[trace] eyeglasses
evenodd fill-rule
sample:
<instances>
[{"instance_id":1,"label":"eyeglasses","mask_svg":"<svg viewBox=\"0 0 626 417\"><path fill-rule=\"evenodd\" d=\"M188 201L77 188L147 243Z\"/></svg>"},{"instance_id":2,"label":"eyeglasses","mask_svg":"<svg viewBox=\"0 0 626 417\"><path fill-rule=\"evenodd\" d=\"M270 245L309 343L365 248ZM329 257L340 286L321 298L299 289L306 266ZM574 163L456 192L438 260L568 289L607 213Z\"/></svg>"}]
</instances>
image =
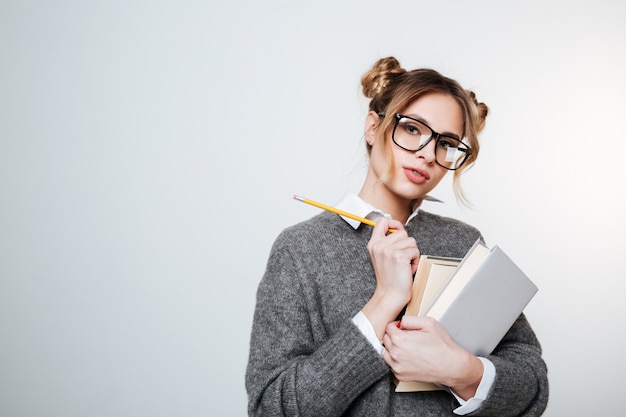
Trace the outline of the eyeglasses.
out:
<instances>
[{"instance_id":1,"label":"eyeglasses","mask_svg":"<svg viewBox=\"0 0 626 417\"><path fill-rule=\"evenodd\" d=\"M438 133L423 122L417 119L399 114L395 114L395 125L392 134L392 140L396 145L405 150L411 152L416 152L422 149L435 139L435 160L438 165L449 170L457 170L463 165L471 153L471 149L459 139Z\"/></svg>"}]
</instances>

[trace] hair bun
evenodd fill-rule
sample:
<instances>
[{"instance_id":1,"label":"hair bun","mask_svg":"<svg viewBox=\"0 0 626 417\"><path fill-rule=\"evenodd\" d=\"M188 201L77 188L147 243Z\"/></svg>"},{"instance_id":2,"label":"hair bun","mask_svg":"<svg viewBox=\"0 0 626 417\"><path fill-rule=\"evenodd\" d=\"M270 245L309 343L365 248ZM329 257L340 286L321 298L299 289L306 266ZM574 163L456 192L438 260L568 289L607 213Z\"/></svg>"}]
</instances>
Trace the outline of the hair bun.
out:
<instances>
[{"instance_id":1,"label":"hair bun","mask_svg":"<svg viewBox=\"0 0 626 417\"><path fill-rule=\"evenodd\" d=\"M398 75L406 73L405 69L401 67L399 61L393 57L386 57L378 60L370 70L363 75L361 82L364 96L368 98L372 98L384 91L385 89Z\"/></svg>"},{"instance_id":2,"label":"hair bun","mask_svg":"<svg viewBox=\"0 0 626 417\"><path fill-rule=\"evenodd\" d=\"M474 92L470 90L466 90L466 93L472 106L471 110L475 128L477 134L483 130L489 110L488 106L484 103L478 101Z\"/></svg>"}]
</instances>

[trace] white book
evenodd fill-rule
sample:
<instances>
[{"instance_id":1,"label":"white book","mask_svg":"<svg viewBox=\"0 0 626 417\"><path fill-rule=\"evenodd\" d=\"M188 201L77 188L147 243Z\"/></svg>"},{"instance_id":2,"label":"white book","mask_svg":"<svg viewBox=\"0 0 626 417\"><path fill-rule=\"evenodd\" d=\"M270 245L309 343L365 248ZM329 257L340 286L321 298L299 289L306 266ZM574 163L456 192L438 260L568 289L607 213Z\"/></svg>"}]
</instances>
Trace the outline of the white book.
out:
<instances>
[{"instance_id":1,"label":"white book","mask_svg":"<svg viewBox=\"0 0 626 417\"><path fill-rule=\"evenodd\" d=\"M435 318L450 334L456 343L478 356L486 356L491 353L539 289L514 262L496 245L490 250L477 241L451 276L447 283L427 310L425 315Z\"/></svg>"}]
</instances>

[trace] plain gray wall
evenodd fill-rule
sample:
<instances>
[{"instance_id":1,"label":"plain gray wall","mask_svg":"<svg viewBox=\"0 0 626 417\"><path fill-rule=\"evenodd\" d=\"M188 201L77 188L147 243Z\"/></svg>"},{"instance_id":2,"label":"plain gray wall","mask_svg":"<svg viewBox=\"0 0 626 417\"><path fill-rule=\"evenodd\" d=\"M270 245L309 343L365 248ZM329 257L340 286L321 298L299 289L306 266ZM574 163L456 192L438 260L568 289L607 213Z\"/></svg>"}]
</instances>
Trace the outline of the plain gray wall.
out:
<instances>
[{"instance_id":1,"label":"plain gray wall","mask_svg":"<svg viewBox=\"0 0 626 417\"><path fill-rule=\"evenodd\" d=\"M513 257L541 289L526 311L544 347L552 388L547 416L615 415L622 402L618 394L625 374L623 241L626 234L624 176L626 98L626 7L619 1L296 1L13 1L3 0L0 11L0 415L9 417L158 416L245 416L244 376L255 293L273 240L283 227L317 214L320 210L292 201L293 193L333 204L347 191L358 191L367 161L361 137L366 104L359 91L359 78L380 56L395 55L406 68L431 67L457 79L491 107L479 162L462 181L475 206L472 210L456 205L447 181L435 192L446 204L425 204L426 209L460 218L480 228L489 244L498 244Z\"/></svg>"}]
</instances>

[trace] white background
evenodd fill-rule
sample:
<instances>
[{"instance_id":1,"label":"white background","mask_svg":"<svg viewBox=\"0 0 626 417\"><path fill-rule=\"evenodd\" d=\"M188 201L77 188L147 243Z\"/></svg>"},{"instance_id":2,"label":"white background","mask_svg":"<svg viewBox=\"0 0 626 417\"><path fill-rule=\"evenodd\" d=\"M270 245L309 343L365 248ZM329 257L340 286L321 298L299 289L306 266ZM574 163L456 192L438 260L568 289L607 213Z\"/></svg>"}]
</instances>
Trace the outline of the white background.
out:
<instances>
[{"instance_id":1,"label":"white background","mask_svg":"<svg viewBox=\"0 0 626 417\"><path fill-rule=\"evenodd\" d=\"M489 245L499 244L541 288L526 312L543 345L552 387L547 416L614 416L621 405L626 361L624 283L626 108L626 6L620 1L295 1L54 1L2 0L0 10L0 415L9 417L156 416L243 416L246 412L244 377L255 294L272 241L284 227L317 214L320 210L291 200L295 193L333 205L346 191L358 191L367 162L361 136L366 104L359 91L359 78L378 58L394 54L406 68L431 67L461 81L491 107L478 164L464 177L463 185L474 203L472 210L457 206L447 181L435 192L446 204L426 204L425 209L459 218L480 228Z\"/></svg>"}]
</instances>

